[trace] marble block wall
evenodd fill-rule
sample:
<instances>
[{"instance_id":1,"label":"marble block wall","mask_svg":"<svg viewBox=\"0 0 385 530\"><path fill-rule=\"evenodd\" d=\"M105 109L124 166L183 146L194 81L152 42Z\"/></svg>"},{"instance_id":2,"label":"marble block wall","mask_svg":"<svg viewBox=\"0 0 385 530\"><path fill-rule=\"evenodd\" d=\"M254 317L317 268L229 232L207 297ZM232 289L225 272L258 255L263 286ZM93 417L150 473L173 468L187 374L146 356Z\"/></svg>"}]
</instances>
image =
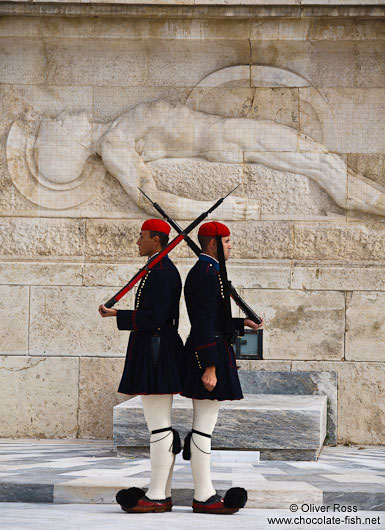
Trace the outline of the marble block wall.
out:
<instances>
[{"instance_id":1,"label":"marble block wall","mask_svg":"<svg viewBox=\"0 0 385 530\"><path fill-rule=\"evenodd\" d=\"M112 296L143 263L134 245L143 220L154 213L137 194L136 185L142 185L184 225L205 208L201 201L213 201L241 182L240 189L216 213L216 218L227 222L232 231L233 253L228 275L249 305L265 318L264 361L240 361L247 370L336 372L338 377L338 443L385 444L385 322L385 134L385 6L358 2L307 0L228 2L213 1L137 2L23 2L0 3L0 227L0 437L112 438L112 408L126 398L116 392L122 371L128 334L118 331L112 319L101 320L96 307ZM181 245L172 253L184 279L194 260L189 249ZM182 302L181 333L186 338L189 322ZM133 293L125 297L119 307L132 307Z\"/></svg>"}]
</instances>

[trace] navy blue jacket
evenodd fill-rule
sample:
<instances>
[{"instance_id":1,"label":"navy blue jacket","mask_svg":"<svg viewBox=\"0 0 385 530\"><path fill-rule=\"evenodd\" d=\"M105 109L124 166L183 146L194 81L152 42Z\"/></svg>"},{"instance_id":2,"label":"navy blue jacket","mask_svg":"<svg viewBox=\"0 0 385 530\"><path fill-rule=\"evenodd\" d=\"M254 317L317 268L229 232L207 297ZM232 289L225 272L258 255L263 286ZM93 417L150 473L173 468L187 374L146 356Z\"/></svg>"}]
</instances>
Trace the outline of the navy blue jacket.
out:
<instances>
[{"instance_id":1,"label":"navy blue jacket","mask_svg":"<svg viewBox=\"0 0 385 530\"><path fill-rule=\"evenodd\" d=\"M117 310L117 325L120 330L132 330L128 344L124 369L118 391L127 394L166 394L181 393L180 367L183 348L183 344L178 333L179 305L182 285L178 270L166 255L159 263L154 266L140 282L135 299L135 310ZM160 336L159 354L154 365L153 346L153 341L152 337L155 333Z\"/></svg>"},{"instance_id":2,"label":"navy blue jacket","mask_svg":"<svg viewBox=\"0 0 385 530\"><path fill-rule=\"evenodd\" d=\"M168 256L166 256L155 265L142 279L139 284L135 299L135 310L117 310L117 325L119 330L152 331L156 331L164 327L167 321L175 320L179 320L179 305L182 287L179 272Z\"/></svg>"},{"instance_id":3,"label":"navy blue jacket","mask_svg":"<svg viewBox=\"0 0 385 530\"><path fill-rule=\"evenodd\" d=\"M184 292L187 309L191 325L190 338L197 361L202 369L219 363L218 340L215 335L219 333L223 333L222 322L223 300L221 294L220 276L218 263L213 259L202 254L199 259L190 271L185 282ZM240 335L244 334L244 318L232 318L233 325ZM223 344L223 338L219 341Z\"/></svg>"}]
</instances>

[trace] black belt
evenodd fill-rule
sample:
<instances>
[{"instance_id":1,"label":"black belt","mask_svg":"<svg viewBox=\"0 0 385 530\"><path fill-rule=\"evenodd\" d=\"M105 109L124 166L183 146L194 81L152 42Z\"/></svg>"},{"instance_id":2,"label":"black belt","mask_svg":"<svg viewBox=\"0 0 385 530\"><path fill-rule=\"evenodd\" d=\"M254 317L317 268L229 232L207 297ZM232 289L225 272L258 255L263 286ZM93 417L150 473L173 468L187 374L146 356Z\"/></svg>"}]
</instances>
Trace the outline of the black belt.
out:
<instances>
[{"instance_id":1,"label":"black belt","mask_svg":"<svg viewBox=\"0 0 385 530\"><path fill-rule=\"evenodd\" d=\"M179 319L168 319L165 323L163 327L158 329L152 330L134 330L135 333L138 333L152 336L154 335L158 335L160 331L164 330L168 325L171 326L178 328L179 323Z\"/></svg>"},{"instance_id":2,"label":"black belt","mask_svg":"<svg viewBox=\"0 0 385 530\"><path fill-rule=\"evenodd\" d=\"M236 331L235 331L232 333L224 333L220 331L214 331L214 338L222 338L233 345L238 336L238 332Z\"/></svg>"}]
</instances>

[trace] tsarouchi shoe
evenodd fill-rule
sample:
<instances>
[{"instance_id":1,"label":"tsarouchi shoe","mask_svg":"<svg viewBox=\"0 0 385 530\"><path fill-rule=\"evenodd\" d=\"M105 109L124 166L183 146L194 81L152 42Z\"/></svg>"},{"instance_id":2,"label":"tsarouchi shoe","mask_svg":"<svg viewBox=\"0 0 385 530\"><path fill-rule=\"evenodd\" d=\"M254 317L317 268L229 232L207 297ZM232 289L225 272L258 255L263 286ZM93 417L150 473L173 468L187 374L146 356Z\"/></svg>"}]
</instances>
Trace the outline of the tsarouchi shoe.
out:
<instances>
[{"instance_id":1,"label":"tsarouchi shoe","mask_svg":"<svg viewBox=\"0 0 385 530\"><path fill-rule=\"evenodd\" d=\"M228 490L223 498L218 495L214 495L204 502L193 500L193 513L199 513L224 514L232 514L238 512L240 508L244 507L247 501L247 493L245 489L236 487Z\"/></svg>"},{"instance_id":2,"label":"tsarouchi shoe","mask_svg":"<svg viewBox=\"0 0 385 530\"><path fill-rule=\"evenodd\" d=\"M120 490L116 496L116 500L123 510L128 513L152 513L150 512L160 513L172 510L172 502L170 497L162 500L152 500L145 496L145 492L139 488L130 488L128 489Z\"/></svg>"}]
</instances>

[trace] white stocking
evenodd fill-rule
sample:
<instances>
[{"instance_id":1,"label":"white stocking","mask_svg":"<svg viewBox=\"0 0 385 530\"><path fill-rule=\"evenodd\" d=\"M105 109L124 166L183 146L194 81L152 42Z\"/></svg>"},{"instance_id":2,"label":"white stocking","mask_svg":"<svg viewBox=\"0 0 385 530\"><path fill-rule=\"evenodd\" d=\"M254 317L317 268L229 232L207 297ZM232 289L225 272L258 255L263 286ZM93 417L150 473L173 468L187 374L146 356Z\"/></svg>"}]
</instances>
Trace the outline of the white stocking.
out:
<instances>
[{"instance_id":1,"label":"white stocking","mask_svg":"<svg viewBox=\"0 0 385 530\"><path fill-rule=\"evenodd\" d=\"M173 455L173 461L170 469L168 478L165 491L166 498L171 497L171 492L172 478L175 460L175 455Z\"/></svg>"},{"instance_id":2,"label":"white stocking","mask_svg":"<svg viewBox=\"0 0 385 530\"><path fill-rule=\"evenodd\" d=\"M194 483L194 499L203 503L216 493L211 480L210 467L211 445L211 439L192 432L191 445L191 465ZM194 411L193 424L193 429L209 435L211 435L215 427L217 421L219 409L219 401L215 400L193 400L193 407Z\"/></svg>"},{"instance_id":3,"label":"white stocking","mask_svg":"<svg viewBox=\"0 0 385 530\"><path fill-rule=\"evenodd\" d=\"M172 452L173 433L170 431L166 431L150 435L150 441L151 480L146 496L153 500L161 500L166 498L171 489L171 477L175 456ZM149 432L171 426L171 412L173 396L170 394L165 395L149 395L141 396L143 405L144 413ZM166 491L168 485L168 491Z\"/></svg>"}]
</instances>

